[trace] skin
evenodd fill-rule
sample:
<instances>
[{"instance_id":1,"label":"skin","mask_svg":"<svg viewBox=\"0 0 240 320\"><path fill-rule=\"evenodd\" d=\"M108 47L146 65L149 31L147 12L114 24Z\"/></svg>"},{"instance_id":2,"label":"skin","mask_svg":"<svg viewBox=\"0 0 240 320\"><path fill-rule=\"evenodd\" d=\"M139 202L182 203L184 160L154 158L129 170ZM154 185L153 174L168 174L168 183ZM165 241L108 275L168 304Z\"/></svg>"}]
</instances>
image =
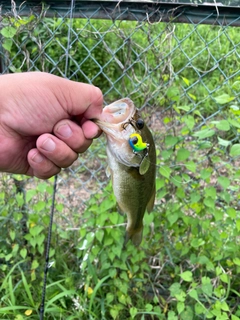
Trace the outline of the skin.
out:
<instances>
[{"instance_id":1,"label":"skin","mask_svg":"<svg viewBox=\"0 0 240 320\"><path fill-rule=\"evenodd\" d=\"M4 75L0 76L0 171L23 174L46 179L60 172L61 168L65 168L71 165L77 158L79 153L84 152L91 144L94 138L100 136L100 130L98 126L89 119L99 117L102 111L103 97L100 89L91 85L75 82L45 73L37 72L24 73Z\"/></svg>"}]
</instances>

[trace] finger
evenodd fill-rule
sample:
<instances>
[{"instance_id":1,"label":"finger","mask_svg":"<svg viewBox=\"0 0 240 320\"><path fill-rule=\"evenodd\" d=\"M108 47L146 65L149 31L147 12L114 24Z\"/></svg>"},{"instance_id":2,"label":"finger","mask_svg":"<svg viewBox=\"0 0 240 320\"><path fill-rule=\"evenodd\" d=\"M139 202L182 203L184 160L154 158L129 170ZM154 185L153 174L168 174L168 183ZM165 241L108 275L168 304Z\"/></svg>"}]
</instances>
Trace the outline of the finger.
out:
<instances>
[{"instance_id":1,"label":"finger","mask_svg":"<svg viewBox=\"0 0 240 320\"><path fill-rule=\"evenodd\" d=\"M89 120L87 120L83 119L82 124L82 130L84 135L86 139L93 139L99 137L101 135L102 131L96 124Z\"/></svg>"},{"instance_id":2,"label":"finger","mask_svg":"<svg viewBox=\"0 0 240 320\"><path fill-rule=\"evenodd\" d=\"M28 156L28 162L30 167L28 171L26 173L27 175L34 176L41 179L47 179L57 174L61 171L61 169L39 152L38 149L34 148L29 151Z\"/></svg>"},{"instance_id":3,"label":"finger","mask_svg":"<svg viewBox=\"0 0 240 320\"><path fill-rule=\"evenodd\" d=\"M42 134L37 140L36 144L38 151L57 166L63 168L69 167L77 158L78 154L69 147L66 143L54 136L50 134Z\"/></svg>"},{"instance_id":4,"label":"finger","mask_svg":"<svg viewBox=\"0 0 240 320\"><path fill-rule=\"evenodd\" d=\"M97 87L88 84L76 82L64 79L59 79L66 82L66 86L62 86L61 89L64 96L61 102L67 113L71 116L83 115L87 119L97 118L101 114L103 105L103 96L101 90ZM59 96L58 99L60 101Z\"/></svg>"},{"instance_id":5,"label":"finger","mask_svg":"<svg viewBox=\"0 0 240 320\"><path fill-rule=\"evenodd\" d=\"M54 128L53 131L56 136L67 144L70 148L74 150L75 152L80 153L84 152L90 146L92 142L92 140L95 136L99 135L99 129L93 122L89 121L86 122L89 122L86 127L85 123L82 128L77 124L72 121L68 120L62 120L57 123Z\"/></svg>"}]
</instances>

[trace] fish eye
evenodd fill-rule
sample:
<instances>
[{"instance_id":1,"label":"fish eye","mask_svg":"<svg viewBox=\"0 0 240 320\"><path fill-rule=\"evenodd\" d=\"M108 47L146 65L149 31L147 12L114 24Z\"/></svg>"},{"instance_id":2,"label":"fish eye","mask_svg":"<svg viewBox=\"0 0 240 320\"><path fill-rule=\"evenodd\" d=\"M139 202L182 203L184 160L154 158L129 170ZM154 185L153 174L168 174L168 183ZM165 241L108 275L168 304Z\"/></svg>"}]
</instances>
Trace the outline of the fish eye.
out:
<instances>
[{"instance_id":1,"label":"fish eye","mask_svg":"<svg viewBox=\"0 0 240 320\"><path fill-rule=\"evenodd\" d=\"M139 139L135 136L131 138L131 143L132 141L133 145L137 144L138 140Z\"/></svg>"},{"instance_id":2,"label":"fish eye","mask_svg":"<svg viewBox=\"0 0 240 320\"><path fill-rule=\"evenodd\" d=\"M144 125L144 121L140 118L136 121L136 125L139 130L143 129Z\"/></svg>"}]
</instances>

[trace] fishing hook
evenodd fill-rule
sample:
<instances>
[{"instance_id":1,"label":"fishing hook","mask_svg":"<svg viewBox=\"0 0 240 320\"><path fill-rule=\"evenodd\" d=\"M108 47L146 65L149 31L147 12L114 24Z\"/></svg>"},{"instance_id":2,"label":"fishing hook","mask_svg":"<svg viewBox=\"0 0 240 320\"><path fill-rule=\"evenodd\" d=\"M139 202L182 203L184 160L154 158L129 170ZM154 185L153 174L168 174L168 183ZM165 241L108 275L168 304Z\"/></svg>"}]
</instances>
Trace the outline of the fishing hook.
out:
<instances>
[{"instance_id":1,"label":"fishing hook","mask_svg":"<svg viewBox=\"0 0 240 320\"><path fill-rule=\"evenodd\" d=\"M125 131L126 129L126 128L129 124L132 125L133 128L137 131L141 130L141 128L142 130L144 126L144 122L143 119L140 118L136 120L133 119L135 118L130 118L128 121L123 124L122 123L122 127Z\"/></svg>"}]
</instances>

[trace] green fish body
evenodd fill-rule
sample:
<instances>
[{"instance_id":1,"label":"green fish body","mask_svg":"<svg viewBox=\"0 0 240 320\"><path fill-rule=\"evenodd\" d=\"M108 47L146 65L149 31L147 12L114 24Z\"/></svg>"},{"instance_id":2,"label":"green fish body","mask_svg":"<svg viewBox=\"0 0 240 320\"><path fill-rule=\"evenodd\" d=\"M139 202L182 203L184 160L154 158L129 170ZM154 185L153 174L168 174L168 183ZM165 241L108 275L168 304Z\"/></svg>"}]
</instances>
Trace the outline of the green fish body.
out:
<instances>
[{"instance_id":1,"label":"green fish body","mask_svg":"<svg viewBox=\"0 0 240 320\"><path fill-rule=\"evenodd\" d=\"M132 101L128 98L124 98L109 105L104 108L101 117L95 121L105 133L107 138L107 148L108 164L112 180L113 190L119 207L121 211L127 214L126 243L130 238L134 245L138 246L142 242L143 224L143 218L146 211L151 212L154 206L155 194L156 158L155 144L151 133L146 124L139 130L136 124L139 118L139 114ZM129 140L135 137L138 137L138 143L135 143L135 150Z\"/></svg>"}]
</instances>

